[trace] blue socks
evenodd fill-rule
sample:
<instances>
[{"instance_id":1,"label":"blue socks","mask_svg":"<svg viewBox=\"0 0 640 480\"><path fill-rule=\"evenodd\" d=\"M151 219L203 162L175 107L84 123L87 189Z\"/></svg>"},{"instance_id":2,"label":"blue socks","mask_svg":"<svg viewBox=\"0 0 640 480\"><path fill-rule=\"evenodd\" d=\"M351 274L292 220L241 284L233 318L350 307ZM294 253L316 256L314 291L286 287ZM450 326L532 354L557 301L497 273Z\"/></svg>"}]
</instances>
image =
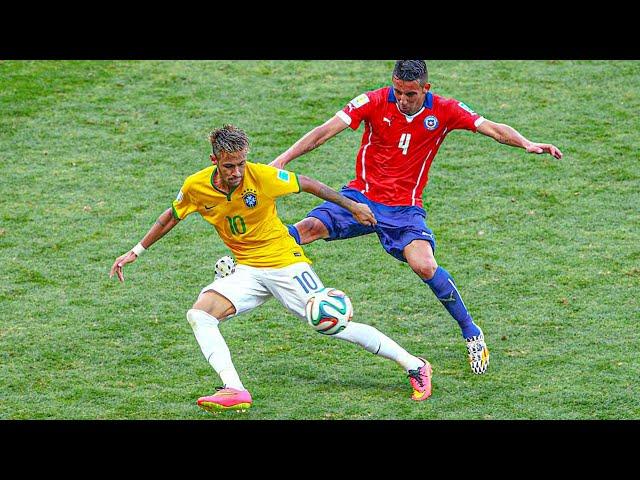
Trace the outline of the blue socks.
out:
<instances>
[{"instance_id":1,"label":"blue socks","mask_svg":"<svg viewBox=\"0 0 640 480\"><path fill-rule=\"evenodd\" d=\"M298 245L299 244L300 246L300 238L299 234L297 230L294 225L287 224L286 226L288 229L290 235L294 238Z\"/></svg>"},{"instance_id":2,"label":"blue socks","mask_svg":"<svg viewBox=\"0 0 640 480\"><path fill-rule=\"evenodd\" d=\"M461 329L464 338L469 338L480 334L480 330L474 323L466 308L451 276L444 268L438 267L432 279L428 280L423 280L431 289L442 304L458 323Z\"/></svg>"}]
</instances>

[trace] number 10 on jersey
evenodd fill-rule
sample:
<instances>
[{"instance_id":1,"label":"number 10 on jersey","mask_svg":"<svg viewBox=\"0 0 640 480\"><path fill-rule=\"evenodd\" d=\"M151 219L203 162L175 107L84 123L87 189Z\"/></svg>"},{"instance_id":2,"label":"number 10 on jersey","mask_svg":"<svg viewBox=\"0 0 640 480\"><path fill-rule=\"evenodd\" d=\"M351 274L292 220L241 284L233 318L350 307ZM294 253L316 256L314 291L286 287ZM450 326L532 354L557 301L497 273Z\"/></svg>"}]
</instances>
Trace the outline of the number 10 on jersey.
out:
<instances>
[{"instance_id":1,"label":"number 10 on jersey","mask_svg":"<svg viewBox=\"0 0 640 480\"><path fill-rule=\"evenodd\" d=\"M242 216L237 215L233 217L226 216L225 217L229 223L230 230L232 235L240 235L245 234L247 230L246 225Z\"/></svg>"},{"instance_id":2,"label":"number 10 on jersey","mask_svg":"<svg viewBox=\"0 0 640 480\"><path fill-rule=\"evenodd\" d=\"M407 152L411 138L411 134L406 133L401 136L398 146L399 149L400 147L403 151L403 155L407 155Z\"/></svg>"}]
</instances>

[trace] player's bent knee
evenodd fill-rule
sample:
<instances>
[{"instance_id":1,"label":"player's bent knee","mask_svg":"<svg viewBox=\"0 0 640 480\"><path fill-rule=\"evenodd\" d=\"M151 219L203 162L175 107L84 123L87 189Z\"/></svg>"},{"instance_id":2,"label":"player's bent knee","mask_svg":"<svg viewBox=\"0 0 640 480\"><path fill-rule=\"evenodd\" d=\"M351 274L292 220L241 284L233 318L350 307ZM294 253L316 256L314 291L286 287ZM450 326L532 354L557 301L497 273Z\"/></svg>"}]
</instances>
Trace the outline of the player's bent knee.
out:
<instances>
[{"instance_id":1,"label":"player's bent knee","mask_svg":"<svg viewBox=\"0 0 640 480\"><path fill-rule=\"evenodd\" d=\"M196 323L195 309L189 309L186 314L186 317L188 322L192 328L194 328Z\"/></svg>"},{"instance_id":2,"label":"player's bent knee","mask_svg":"<svg viewBox=\"0 0 640 480\"><path fill-rule=\"evenodd\" d=\"M215 326L219 323L218 319L210 315L206 312L202 310L193 308L188 310L186 316L189 323L193 330L197 329L198 325L202 325Z\"/></svg>"},{"instance_id":3,"label":"player's bent knee","mask_svg":"<svg viewBox=\"0 0 640 480\"><path fill-rule=\"evenodd\" d=\"M405 247L403 253L407 262L414 272L424 280L430 280L435 275L438 265L433 254L433 247L429 242L422 240L415 240Z\"/></svg>"},{"instance_id":4,"label":"player's bent knee","mask_svg":"<svg viewBox=\"0 0 640 480\"><path fill-rule=\"evenodd\" d=\"M411 266L415 273L421 278L425 280L429 280L433 278L438 267L437 263L434 261L430 261L426 261L420 262Z\"/></svg>"},{"instance_id":5,"label":"player's bent knee","mask_svg":"<svg viewBox=\"0 0 640 480\"><path fill-rule=\"evenodd\" d=\"M308 217L295 224L295 225L300 237L300 244L307 244L319 239L328 237L329 233L325 225L321 221L314 217Z\"/></svg>"}]
</instances>

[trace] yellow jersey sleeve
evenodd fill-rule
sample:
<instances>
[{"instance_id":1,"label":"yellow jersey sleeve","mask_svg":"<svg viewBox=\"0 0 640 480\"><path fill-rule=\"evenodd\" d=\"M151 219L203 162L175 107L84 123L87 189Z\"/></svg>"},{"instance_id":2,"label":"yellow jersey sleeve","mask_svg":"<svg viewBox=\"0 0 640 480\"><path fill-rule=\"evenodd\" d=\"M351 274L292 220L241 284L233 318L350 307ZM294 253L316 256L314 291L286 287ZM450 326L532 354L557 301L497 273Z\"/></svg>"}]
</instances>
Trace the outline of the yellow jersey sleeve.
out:
<instances>
[{"instance_id":1,"label":"yellow jersey sleeve","mask_svg":"<svg viewBox=\"0 0 640 480\"><path fill-rule=\"evenodd\" d=\"M192 182L190 176L184 183L172 205L173 214L176 219L181 220L193 212L197 211L197 205L193 201L189 192L189 188Z\"/></svg>"},{"instance_id":2,"label":"yellow jersey sleeve","mask_svg":"<svg viewBox=\"0 0 640 480\"><path fill-rule=\"evenodd\" d=\"M293 193L299 193L301 190L298 178L296 174L292 172L278 169L269 165L259 164L253 164L258 173L261 184L262 190L266 195L273 199Z\"/></svg>"}]
</instances>

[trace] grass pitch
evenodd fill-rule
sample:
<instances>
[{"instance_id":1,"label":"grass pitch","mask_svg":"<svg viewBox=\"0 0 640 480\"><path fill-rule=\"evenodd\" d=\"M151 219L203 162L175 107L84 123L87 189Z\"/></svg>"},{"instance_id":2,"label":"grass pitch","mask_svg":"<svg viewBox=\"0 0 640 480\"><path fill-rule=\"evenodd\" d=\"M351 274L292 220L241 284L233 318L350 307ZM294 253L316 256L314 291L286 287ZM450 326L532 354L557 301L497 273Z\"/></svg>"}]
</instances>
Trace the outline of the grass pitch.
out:
<instances>
[{"instance_id":1,"label":"grass pitch","mask_svg":"<svg viewBox=\"0 0 640 480\"><path fill-rule=\"evenodd\" d=\"M424 201L438 244L436 259L453 275L476 322L484 329L492 355L488 375L472 375L457 325L410 269L385 253L374 236L331 243L319 241L305 248L324 284L347 290L355 306L355 319L375 326L413 353L430 359L434 369L434 394L427 402L411 402L409 383L400 367L354 346L317 335L272 300L259 309L221 325L237 368L255 403L245 415L209 415L194 402L220 382L203 357L184 315L202 287L212 280L214 260L228 252L211 227L194 214L125 270L125 285L107 277L113 260L136 243L173 199L186 176L208 165L208 131L229 122L246 130L252 142L251 160L267 163L306 132L329 118L356 94L388 84L393 61L0 61L0 219L0 419L640 419L638 339L640 269L639 62L614 61L428 61L433 92L462 100L490 120L510 124L531 140L556 144L566 156L561 161L501 145L484 136L456 130L447 138L432 167ZM357 133L346 131L288 167L338 188L352 178L362 128ZM291 224L320 201L306 193L280 200L280 217Z\"/></svg>"}]
</instances>

